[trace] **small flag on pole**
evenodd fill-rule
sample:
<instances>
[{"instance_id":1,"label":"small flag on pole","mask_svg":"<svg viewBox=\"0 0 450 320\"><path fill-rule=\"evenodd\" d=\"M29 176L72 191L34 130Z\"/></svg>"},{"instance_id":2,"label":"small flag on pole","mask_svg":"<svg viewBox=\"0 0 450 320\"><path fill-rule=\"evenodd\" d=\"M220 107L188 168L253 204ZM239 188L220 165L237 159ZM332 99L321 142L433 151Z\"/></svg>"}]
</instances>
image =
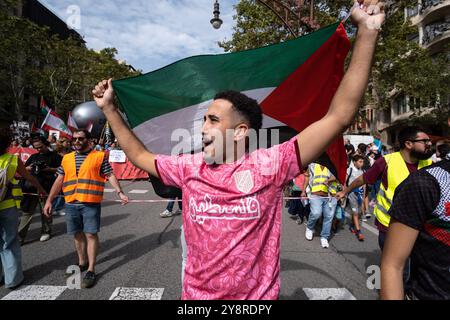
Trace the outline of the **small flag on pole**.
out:
<instances>
[{"instance_id":1,"label":"small flag on pole","mask_svg":"<svg viewBox=\"0 0 450 320\"><path fill-rule=\"evenodd\" d=\"M60 132L60 136L63 136L67 138L72 138L72 133L61 118L57 113L51 110L50 111L47 115L41 127L43 129L47 131L54 130L56 130Z\"/></svg>"}]
</instances>

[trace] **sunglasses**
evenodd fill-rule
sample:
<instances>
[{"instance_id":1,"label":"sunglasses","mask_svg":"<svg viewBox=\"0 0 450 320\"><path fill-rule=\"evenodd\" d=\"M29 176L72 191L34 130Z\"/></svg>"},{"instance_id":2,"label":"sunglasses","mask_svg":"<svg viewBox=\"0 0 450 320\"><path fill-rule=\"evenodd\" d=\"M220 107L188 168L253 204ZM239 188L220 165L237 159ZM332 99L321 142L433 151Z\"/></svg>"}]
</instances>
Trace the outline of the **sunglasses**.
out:
<instances>
[{"instance_id":1,"label":"sunglasses","mask_svg":"<svg viewBox=\"0 0 450 320\"><path fill-rule=\"evenodd\" d=\"M425 144L429 144L433 142L429 139L419 139L417 140L409 140L412 142L423 142Z\"/></svg>"},{"instance_id":2,"label":"sunglasses","mask_svg":"<svg viewBox=\"0 0 450 320\"><path fill-rule=\"evenodd\" d=\"M76 137L78 138L73 138L73 141L82 141L86 140L86 137Z\"/></svg>"}]
</instances>

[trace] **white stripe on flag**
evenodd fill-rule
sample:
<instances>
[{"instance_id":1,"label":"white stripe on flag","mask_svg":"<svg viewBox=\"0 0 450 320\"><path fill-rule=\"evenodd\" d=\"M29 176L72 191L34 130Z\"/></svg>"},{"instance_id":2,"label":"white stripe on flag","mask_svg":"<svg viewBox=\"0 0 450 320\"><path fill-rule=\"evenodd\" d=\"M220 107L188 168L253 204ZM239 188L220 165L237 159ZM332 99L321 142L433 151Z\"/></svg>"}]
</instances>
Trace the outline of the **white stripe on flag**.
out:
<instances>
[{"instance_id":1,"label":"white stripe on flag","mask_svg":"<svg viewBox=\"0 0 450 320\"><path fill-rule=\"evenodd\" d=\"M18 289L10 293L6 296L0 300L55 300L65 291L67 287L63 286L28 286L21 289Z\"/></svg>"},{"instance_id":2,"label":"white stripe on flag","mask_svg":"<svg viewBox=\"0 0 450 320\"><path fill-rule=\"evenodd\" d=\"M185 151L200 150L202 146L201 128L204 116L212 100L211 100L159 116L141 124L133 130L146 147L154 153L170 155L175 146L182 148ZM266 99L276 88L263 88L241 92L256 100L260 103ZM184 141L180 141L180 137L174 136L175 141L171 141L172 135L176 129L188 130L192 139ZM268 128L273 127L284 126L286 125L268 116L264 116L263 121L263 128Z\"/></svg>"},{"instance_id":3,"label":"white stripe on flag","mask_svg":"<svg viewBox=\"0 0 450 320\"><path fill-rule=\"evenodd\" d=\"M118 287L111 296L108 300L161 300L165 288L130 288Z\"/></svg>"},{"instance_id":4,"label":"white stripe on flag","mask_svg":"<svg viewBox=\"0 0 450 320\"><path fill-rule=\"evenodd\" d=\"M346 288L303 288L303 290L309 299L310 300L357 300Z\"/></svg>"}]
</instances>

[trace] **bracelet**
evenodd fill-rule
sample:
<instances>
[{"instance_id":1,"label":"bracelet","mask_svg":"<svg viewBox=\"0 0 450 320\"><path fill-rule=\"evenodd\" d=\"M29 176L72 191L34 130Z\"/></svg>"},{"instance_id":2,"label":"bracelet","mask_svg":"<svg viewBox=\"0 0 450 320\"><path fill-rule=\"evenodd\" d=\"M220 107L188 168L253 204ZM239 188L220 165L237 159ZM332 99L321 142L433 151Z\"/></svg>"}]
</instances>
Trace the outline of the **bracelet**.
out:
<instances>
[{"instance_id":1,"label":"bracelet","mask_svg":"<svg viewBox=\"0 0 450 320\"><path fill-rule=\"evenodd\" d=\"M123 193L123 191L118 191L117 194L120 195L118 194Z\"/></svg>"}]
</instances>

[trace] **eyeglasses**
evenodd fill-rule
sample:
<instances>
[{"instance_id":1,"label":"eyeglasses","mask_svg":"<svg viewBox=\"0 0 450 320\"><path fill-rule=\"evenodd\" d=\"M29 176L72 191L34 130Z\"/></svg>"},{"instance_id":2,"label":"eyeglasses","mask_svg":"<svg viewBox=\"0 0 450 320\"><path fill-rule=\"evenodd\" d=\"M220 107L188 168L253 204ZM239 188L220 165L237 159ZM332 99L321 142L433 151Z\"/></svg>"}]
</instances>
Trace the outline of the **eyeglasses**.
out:
<instances>
[{"instance_id":1,"label":"eyeglasses","mask_svg":"<svg viewBox=\"0 0 450 320\"><path fill-rule=\"evenodd\" d=\"M73 141L78 141L76 140L81 141L83 141L87 138L85 137L77 137L75 138L74 136Z\"/></svg>"},{"instance_id":2,"label":"eyeglasses","mask_svg":"<svg viewBox=\"0 0 450 320\"><path fill-rule=\"evenodd\" d=\"M412 142L423 142L425 144L430 144L433 142L429 139L420 139L416 140L409 140Z\"/></svg>"}]
</instances>

